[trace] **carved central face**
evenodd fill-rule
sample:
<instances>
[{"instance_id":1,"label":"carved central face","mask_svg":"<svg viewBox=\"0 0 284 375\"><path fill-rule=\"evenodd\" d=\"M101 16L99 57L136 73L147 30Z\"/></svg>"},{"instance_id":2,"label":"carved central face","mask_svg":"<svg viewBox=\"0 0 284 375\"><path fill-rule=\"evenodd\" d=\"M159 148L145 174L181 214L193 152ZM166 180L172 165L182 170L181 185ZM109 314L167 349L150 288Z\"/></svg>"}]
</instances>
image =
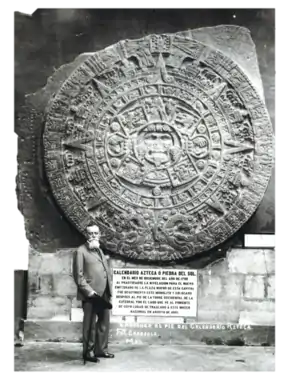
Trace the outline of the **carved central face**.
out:
<instances>
[{"instance_id":1,"label":"carved central face","mask_svg":"<svg viewBox=\"0 0 284 375\"><path fill-rule=\"evenodd\" d=\"M159 124L157 125L149 125L141 131L138 135L136 142L136 146L139 157L141 161L145 160L154 165L158 168L159 167L164 166L168 163L174 161L177 148L175 144L175 138L171 131L172 129L167 125Z\"/></svg>"},{"instance_id":2,"label":"carved central face","mask_svg":"<svg viewBox=\"0 0 284 375\"><path fill-rule=\"evenodd\" d=\"M154 164L157 168L162 164L167 163L170 159L170 153L169 151L172 146L173 148L173 139L169 133L155 132L146 133L140 145L144 148L145 152L145 159Z\"/></svg>"}]
</instances>

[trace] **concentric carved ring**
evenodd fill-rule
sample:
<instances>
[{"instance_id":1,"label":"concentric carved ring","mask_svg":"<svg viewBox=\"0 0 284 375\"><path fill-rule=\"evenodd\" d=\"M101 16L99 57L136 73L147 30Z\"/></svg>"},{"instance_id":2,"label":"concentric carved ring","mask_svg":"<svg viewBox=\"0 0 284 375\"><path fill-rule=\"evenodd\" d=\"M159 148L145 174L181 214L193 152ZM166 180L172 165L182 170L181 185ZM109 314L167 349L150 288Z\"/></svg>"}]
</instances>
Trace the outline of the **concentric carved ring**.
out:
<instances>
[{"instance_id":1,"label":"concentric carved ring","mask_svg":"<svg viewBox=\"0 0 284 375\"><path fill-rule=\"evenodd\" d=\"M269 181L273 159L273 138L271 125L264 105L246 76L235 63L219 52L199 42L177 35L153 35L143 39L121 42L94 54L84 61L64 83L50 105L47 113L44 136L45 160L46 171L54 196L66 215L83 234L88 224L97 222L103 233L102 240L108 249L129 258L156 260L169 260L185 258L218 245L232 235L248 220L259 204Z\"/></svg>"}]
</instances>

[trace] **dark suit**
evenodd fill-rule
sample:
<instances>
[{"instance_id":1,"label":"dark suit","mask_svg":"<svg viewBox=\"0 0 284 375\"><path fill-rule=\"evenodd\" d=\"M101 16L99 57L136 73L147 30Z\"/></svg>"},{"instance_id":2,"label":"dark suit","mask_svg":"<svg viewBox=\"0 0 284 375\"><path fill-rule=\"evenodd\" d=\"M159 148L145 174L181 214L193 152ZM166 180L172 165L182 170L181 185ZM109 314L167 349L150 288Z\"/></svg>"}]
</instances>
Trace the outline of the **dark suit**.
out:
<instances>
[{"instance_id":1,"label":"dark suit","mask_svg":"<svg viewBox=\"0 0 284 375\"><path fill-rule=\"evenodd\" d=\"M78 289L77 292L77 299L82 301L82 305L84 313L83 326L83 353L93 352L97 355L101 354L107 350L109 329L109 310L107 309L102 310L99 305L93 302L89 298L94 291L108 302L111 296L111 283L110 274L106 259L102 251L98 249L89 250L86 245L82 245L74 252L73 263L73 276Z\"/></svg>"}]
</instances>

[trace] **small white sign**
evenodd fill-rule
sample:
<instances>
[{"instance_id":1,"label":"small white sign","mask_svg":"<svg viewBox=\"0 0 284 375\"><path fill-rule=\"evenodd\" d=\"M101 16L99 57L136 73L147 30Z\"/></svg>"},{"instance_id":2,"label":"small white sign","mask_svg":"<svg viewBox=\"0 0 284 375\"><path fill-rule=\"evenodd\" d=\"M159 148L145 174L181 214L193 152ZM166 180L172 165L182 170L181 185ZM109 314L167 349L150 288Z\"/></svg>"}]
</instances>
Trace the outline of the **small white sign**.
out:
<instances>
[{"instance_id":1,"label":"small white sign","mask_svg":"<svg viewBox=\"0 0 284 375\"><path fill-rule=\"evenodd\" d=\"M155 269L137 268L115 268L113 271L113 298L112 302L113 306L112 315L156 316L179 317L195 317L197 308L197 271L185 269L164 269L159 268Z\"/></svg>"},{"instance_id":2,"label":"small white sign","mask_svg":"<svg viewBox=\"0 0 284 375\"><path fill-rule=\"evenodd\" d=\"M265 247L272 248L270 247L275 247L275 235L271 234L245 234L245 247L261 247L261 248Z\"/></svg>"}]
</instances>

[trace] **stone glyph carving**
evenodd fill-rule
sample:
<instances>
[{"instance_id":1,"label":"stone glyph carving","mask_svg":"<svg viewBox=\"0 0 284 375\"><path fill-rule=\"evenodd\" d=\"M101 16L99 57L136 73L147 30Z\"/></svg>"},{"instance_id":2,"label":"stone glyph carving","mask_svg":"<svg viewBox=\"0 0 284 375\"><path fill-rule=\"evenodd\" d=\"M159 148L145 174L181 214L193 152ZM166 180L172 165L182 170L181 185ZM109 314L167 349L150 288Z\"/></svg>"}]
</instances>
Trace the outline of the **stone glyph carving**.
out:
<instances>
[{"instance_id":1,"label":"stone glyph carving","mask_svg":"<svg viewBox=\"0 0 284 375\"><path fill-rule=\"evenodd\" d=\"M215 246L227 239L249 219L259 204L269 181L273 159L273 142L272 129L265 106L249 80L237 64L219 51L181 34L151 35L139 40L126 40L93 54L78 67L65 82L48 107L44 134L45 168L54 195L58 203L72 223L83 233L89 223L96 222L103 232L102 240L108 249L123 256L134 259L158 261L186 258Z\"/></svg>"}]
</instances>

